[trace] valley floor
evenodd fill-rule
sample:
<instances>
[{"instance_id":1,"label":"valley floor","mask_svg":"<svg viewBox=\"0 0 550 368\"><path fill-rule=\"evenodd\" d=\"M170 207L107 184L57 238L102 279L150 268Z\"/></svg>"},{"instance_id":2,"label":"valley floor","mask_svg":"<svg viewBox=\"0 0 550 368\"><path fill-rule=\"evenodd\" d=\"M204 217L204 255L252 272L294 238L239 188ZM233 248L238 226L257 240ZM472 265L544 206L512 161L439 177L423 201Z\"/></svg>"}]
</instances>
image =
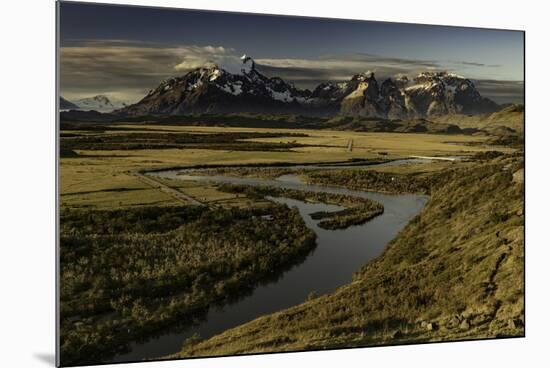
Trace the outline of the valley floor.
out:
<instances>
[{"instance_id":1,"label":"valley floor","mask_svg":"<svg viewBox=\"0 0 550 368\"><path fill-rule=\"evenodd\" d=\"M354 346L365 346L432 341L445 341L524 336L524 268L523 163L519 157L505 157L477 164L472 167L445 170L430 177L430 201L422 212L391 243L380 257L357 272L352 283L341 288L332 294L324 295L292 308L260 318L211 338L185 347L176 357L189 357L242 354L263 352L311 350Z\"/></svg>"},{"instance_id":2,"label":"valley floor","mask_svg":"<svg viewBox=\"0 0 550 368\"><path fill-rule=\"evenodd\" d=\"M301 170L291 171L310 183L390 193L420 193L432 196L424 210L400 232L381 257L357 270L354 281L331 294L318 296L294 307L258 319L205 340L193 339L172 357L205 356L463 339L524 335L523 264L523 204L522 155L515 148L489 145L491 137L433 134L375 133L295 129L263 129L119 124L115 126L88 125L61 130L61 321L62 361L65 365L104 362L114 355L129 351L129 343L157 334L159 330L197 322L211 305L221 305L267 280L273 279L304 257L314 248L314 236L294 210L265 199L268 192L201 182L154 178L142 174L150 170L211 165L238 165L242 167L212 168L207 172L238 176L276 177L288 173L288 169L255 166L259 165L365 161L382 162L416 156L461 156L461 161L435 161L391 167ZM384 211L374 202L349 200L350 198L285 192L286 196L346 206L340 217L319 213L331 230L365 222Z\"/></svg>"}]
</instances>

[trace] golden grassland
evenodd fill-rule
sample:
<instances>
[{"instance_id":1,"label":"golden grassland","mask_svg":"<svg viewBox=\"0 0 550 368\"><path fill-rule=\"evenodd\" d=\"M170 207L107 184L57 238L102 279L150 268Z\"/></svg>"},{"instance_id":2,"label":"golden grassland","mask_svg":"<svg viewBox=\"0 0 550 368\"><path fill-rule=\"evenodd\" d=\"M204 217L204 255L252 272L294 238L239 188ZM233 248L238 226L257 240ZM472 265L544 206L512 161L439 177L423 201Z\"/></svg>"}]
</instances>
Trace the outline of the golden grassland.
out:
<instances>
[{"instance_id":1,"label":"golden grassland","mask_svg":"<svg viewBox=\"0 0 550 368\"><path fill-rule=\"evenodd\" d=\"M522 134L524 130L525 113L523 105L512 105L494 113L479 115L472 115L452 114L434 118L435 122L455 124L462 128L474 128L483 129L487 131L491 131L504 127L512 129Z\"/></svg>"},{"instance_id":2,"label":"golden grassland","mask_svg":"<svg viewBox=\"0 0 550 368\"><path fill-rule=\"evenodd\" d=\"M183 192L208 206L214 206L233 207L246 208L257 207L257 208L269 206L272 202L264 199L252 199L244 195L222 191L217 189L218 185L204 182L184 181L175 179L163 178L159 178L158 180L172 188L179 190Z\"/></svg>"},{"instance_id":3,"label":"golden grassland","mask_svg":"<svg viewBox=\"0 0 550 368\"><path fill-rule=\"evenodd\" d=\"M394 133L377 133L346 131L316 130L300 129L278 129L264 128L206 127L184 126L179 127L169 126L143 125L144 128L175 132L184 132L196 134L201 134L223 132L250 132L265 133L274 132L294 134L304 134L308 137L289 137L285 139L279 137L250 139L247 141L282 143L294 142L313 146L317 145L322 147L315 147L299 148L294 151L318 154L327 153L332 153L344 159L355 158L359 155L377 155L382 152L397 156L420 155L450 155L482 151L487 148L480 146L476 147L461 145L459 143L482 143L488 140L486 136L428 134ZM345 151L351 138L353 142L353 149L352 153ZM131 125L120 125L120 127L139 129L139 126ZM447 144L451 141L458 144Z\"/></svg>"},{"instance_id":4,"label":"golden grassland","mask_svg":"<svg viewBox=\"0 0 550 368\"><path fill-rule=\"evenodd\" d=\"M312 349L507 336L524 335L523 264L523 199L522 160L520 155L507 155L502 157L455 162L443 161L371 168L334 170L328 175L299 172L307 180L330 180L333 185L365 185L361 189L377 189L386 185L396 193L426 187L431 197L422 213L410 222L390 244L381 256L358 271L353 282L330 294L311 299L300 305L255 320L206 340L187 344L177 357L203 356ZM413 156L469 156L489 149L513 154L513 148L485 145L491 137L481 136L398 133L370 133L343 131L171 126L122 124L104 131L62 131L80 135L107 135L122 134L120 128L143 133L154 132L204 134L231 132L288 132L289 136L243 140L243 142L298 143L306 146L279 150L257 151L186 148L153 149L75 150L73 157L62 157L60 161L60 182L61 204L64 209L85 207L91 210L119 209L125 212L148 210L166 206L162 211L174 209L183 202L134 175L137 171L200 165L237 165L279 163L339 162L354 159L395 159ZM216 184L168 179L154 179L169 187L180 191L212 208L217 207L255 210L271 204L264 199L221 190ZM355 175L357 170L376 171L373 175ZM353 151L348 151L349 141L353 140ZM298 132L308 136L290 136ZM402 178L406 186L397 186Z\"/></svg>"},{"instance_id":5,"label":"golden grassland","mask_svg":"<svg viewBox=\"0 0 550 368\"><path fill-rule=\"evenodd\" d=\"M471 146L466 144L473 143L483 143L486 137L451 135L387 133L369 133L338 131L230 128L210 127L191 127L144 125L117 125L117 128L126 128L138 132L189 132L195 134L226 132L282 132L307 134L309 137L269 138L257 140L278 142L293 141L310 145L285 151L236 151L201 149L172 149L112 150L77 150L78 156L62 158L60 168L60 182L61 204L65 206L106 208L145 205L170 205L174 203L171 196L141 181L130 173L135 171L173 167L213 164L291 163L343 161L353 159L384 158L398 158L413 155L466 155L487 149L481 145ZM216 197L227 195L216 193L210 186L201 184L188 189L199 197L216 200L221 199ZM103 132L77 132L81 134L121 134L115 130L107 130ZM349 139L353 139L353 151L348 153L347 147ZM447 144L451 139L455 144ZM465 142L464 146L456 142ZM205 187L205 194L200 188Z\"/></svg>"},{"instance_id":6,"label":"golden grassland","mask_svg":"<svg viewBox=\"0 0 550 368\"><path fill-rule=\"evenodd\" d=\"M333 293L321 296L297 306L260 318L205 340L186 345L176 357L188 357L226 355L280 351L289 351L432 341L524 336L524 269L523 160L517 157L506 157L479 164L474 167L451 168L440 172L433 178L431 198L423 212L412 220L389 245L380 257L364 266L354 277L353 282L340 288Z\"/></svg>"}]
</instances>

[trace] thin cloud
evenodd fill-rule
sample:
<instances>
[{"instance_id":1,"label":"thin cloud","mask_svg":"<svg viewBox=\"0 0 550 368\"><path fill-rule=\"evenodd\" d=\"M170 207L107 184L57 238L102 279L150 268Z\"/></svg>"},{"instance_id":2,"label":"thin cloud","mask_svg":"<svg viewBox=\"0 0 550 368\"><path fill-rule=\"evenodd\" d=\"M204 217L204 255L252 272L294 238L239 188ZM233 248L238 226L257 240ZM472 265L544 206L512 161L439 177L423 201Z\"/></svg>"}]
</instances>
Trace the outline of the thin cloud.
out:
<instances>
[{"instance_id":1,"label":"thin cloud","mask_svg":"<svg viewBox=\"0 0 550 368\"><path fill-rule=\"evenodd\" d=\"M179 71L187 71L198 68L203 67L211 67L216 64L213 60L210 60L198 57L185 57L180 63L174 66L174 70Z\"/></svg>"},{"instance_id":2,"label":"thin cloud","mask_svg":"<svg viewBox=\"0 0 550 368\"><path fill-rule=\"evenodd\" d=\"M291 81L296 85L303 88L313 88L321 82L331 81L336 82L349 80L354 75L369 70L375 73L377 79L382 80L400 74L405 74L406 70L399 68L388 66L373 66L369 69L364 66L357 68L342 65L331 68L295 67L281 67L268 65L257 63L257 69L269 77L277 76L287 80Z\"/></svg>"},{"instance_id":3,"label":"thin cloud","mask_svg":"<svg viewBox=\"0 0 550 368\"><path fill-rule=\"evenodd\" d=\"M390 65L403 65L419 67L432 68L440 68L441 64L435 60L415 59L406 58L390 57L366 53L359 53L347 56L346 58L352 60L361 61L366 63L370 63Z\"/></svg>"},{"instance_id":4,"label":"thin cloud","mask_svg":"<svg viewBox=\"0 0 550 368\"><path fill-rule=\"evenodd\" d=\"M449 61L452 63L458 65L470 66L479 67L483 67L498 68L502 66L498 64L486 64L477 62L463 61Z\"/></svg>"},{"instance_id":5,"label":"thin cloud","mask_svg":"<svg viewBox=\"0 0 550 368\"><path fill-rule=\"evenodd\" d=\"M361 72L370 71L374 72L378 81L398 75L416 76L420 71L442 69L440 64L432 60L421 60L387 57L363 53L359 54L337 56L333 55L325 56L315 59L257 59L256 62L259 70L270 76L279 76L293 81L297 86L305 88L314 88L316 83L320 80L340 81L349 80L352 76Z\"/></svg>"},{"instance_id":6,"label":"thin cloud","mask_svg":"<svg viewBox=\"0 0 550 368\"><path fill-rule=\"evenodd\" d=\"M202 46L191 45L167 47L161 47L152 45L138 46L130 44L125 40L92 40L80 45L62 47L60 52L61 74L61 87L63 94L69 96L82 97L112 91L135 91L131 93L126 93L129 100L134 101L145 94L149 89L153 88L162 80L178 74L183 74L198 67L224 63L234 59L233 50L219 46L210 45Z\"/></svg>"},{"instance_id":7,"label":"thin cloud","mask_svg":"<svg viewBox=\"0 0 550 368\"><path fill-rule=\"evenodd\" d=\"M316 59L257 59L257 68L269 76L278 76L293 81L298 87L312 89L321 82L330 81L336 82L349 80L355 74L369 70L374 72L379 82L387 78L392 78L400 75L404 75L412 79L420 72L428 70L435 71L447 71L461 74L462 70L451 65L467 67L479 67L483 68L500 67L500 65L486 64L468 61L449 61L445 64L432 60L422 59L422 60L402 58L387 57L369 54L353 54L355 55L334 56L336 55L323 56ZM516 102L523 100L523 82L482 79L473 80L481 94L494 100L499 103Z\"/></svg>"},{"instance_id":8,"label":"thin cloud","mask_svg":"<svg viewBox=\"0 0 550 368\"><path fill-rule=\"evenodd\" d=\"M276 59L257 59L256 61L261 64L276 67L291 67L314 68L324 68L328 69L336 67L343 67L358 70L366 68L372 69L373 66L389 66L394 67L402 66L403 69L418 68L440 68L441 64L432 60L422 60L388 57L362 53L357 54L343 55L333 55L325 56L315 59L290 59L286 58Z\"/></svg>"},{"instance_id":9,"label":"thin cloud","mask_svg":"<svg viewBox=\"0 0 550 368\"><path fill-rule=\"evenodd\" d=\"M128 102L134 102L140 99L151 89L156 87L160 81L178 75L182 75L198 67L217 65L233 73L240 71L241 63L236 50L219 45L165 45L124 40L69 40L64 42L60 52L61 72L61 93L68 98L79 98L97 94L113 94ZM328 81L336 82L349 80L355 74L369 70L374 72L378 81L398 75L405 75L412 78L422 71L431 70L445 70L461 73L460 67L489 67L490 65L469 61L447 61L446 66L434 60L400 58L361 53L348 55L327 55L312 59L300 58L255 58L257 69L268 76L277 76L295 84L299 88L314 88L320 83ZM519 101L523 99L523 83L483 79L475 81L481 93L500 102Z\"/></svg>"},{"instance_id":10,"label":"thin cloud","mask_svg":"<svg viewBox=\"0 0 550 368\"><path fill-rule=\"evenodd\" d=\"M524 81L493 80L489 79L478 79L473 81L480 93L484 96L486 96L492 99L496 102L501 103L519 102L523 101L524 93Z\"/></svg>"}]
</instances>

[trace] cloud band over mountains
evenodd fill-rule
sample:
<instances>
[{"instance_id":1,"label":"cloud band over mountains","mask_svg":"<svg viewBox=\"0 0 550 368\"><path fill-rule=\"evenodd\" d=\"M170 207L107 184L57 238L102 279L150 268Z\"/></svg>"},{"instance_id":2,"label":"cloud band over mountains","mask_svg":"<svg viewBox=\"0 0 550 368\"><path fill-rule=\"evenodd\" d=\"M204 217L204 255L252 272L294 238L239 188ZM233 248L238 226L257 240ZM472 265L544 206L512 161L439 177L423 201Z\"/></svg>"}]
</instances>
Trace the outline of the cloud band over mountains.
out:
<instances>
[{"instance_id":1,"label":"cloud band over mountains","mask_svg":"<svg viewBox=\"0 0 550 368\"><path fill-rule=\"evenodd\" d=\"M76 42L60 48L61 94L68 98L77 98L99 94L107 94L131 102L137 101L151 89L155 88L161 80L187 72L201 66L217 65L231 72L239 71L239 55L234 49L218 45L199 46L193 45L164 46L155 44L128 42L121 40L95 41ZM302 88L314 88L317 84L328 81L345 81L355 74L369 70L374 72L378 81L398 75L406 75L411 77L422 71L444 70L461 74L473 80L482 94L500 103L509 102L523 102L523 81L496 80L491 78L483 78L478 70L499 68L499 65L489 65L467 60L423 60L381 56L363 53L349 55L332 55L309 59L301 58L255 58L258 70L269 76L278 76ZM473 76L472 67L477 71Z\"/></svg>"}]
</instances>

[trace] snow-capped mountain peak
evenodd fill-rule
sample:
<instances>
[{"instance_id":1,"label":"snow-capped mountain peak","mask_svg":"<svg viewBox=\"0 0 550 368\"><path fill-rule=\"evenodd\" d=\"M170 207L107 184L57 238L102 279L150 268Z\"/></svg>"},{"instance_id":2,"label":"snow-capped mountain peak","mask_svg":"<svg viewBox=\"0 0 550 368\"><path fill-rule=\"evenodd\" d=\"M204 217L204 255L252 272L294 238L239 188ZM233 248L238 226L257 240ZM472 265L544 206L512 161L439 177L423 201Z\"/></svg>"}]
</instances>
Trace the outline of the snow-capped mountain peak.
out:
<instances>
[{"instance_id":1,"label":"snow-capped mountain peak","mask_svg":"<svg viewBox=\"0 0 550 368\"><path fill-rule=\"evenodd\" d=\"M374 79L374 72L373 72L369 70L368 71L360 73L354 76L352 79L363 82L363 81L367 81L373 79Z\"/></svg>"},{"instance_id":2,"label":"snow-capped mountain peak","mask_svg":"<svg viewBox=\"0 0 550 368\"><path fill-rule=\"evenodd\" d=\"M468 79L453 73L428 71L419 74L410 80L407 76L402 75L384 80L380 85L376 79L374 72L368 71L356 74L347 81L321 83L312 91L297 88L292 84L279 77L268 77L261 73L253 59L245 53L240 59L240 71L233 73L214 65L195 69L179 77L170 78L162 82L138 103L115 112L126 115L154 115L223 112L295 113L313 115L331 115L372 116L390 118L408 118L425 117L436 114L457 113L479 113L495 110L499 106L490 100L482 98L472 82Z\"/></svg>"},{"instance_id":3,"label":"snow-capped mountain peak","mask_svg":"<svg viewBox=\"0 0 550 368\"><path fill-rule=\"evenodd\" d=\"M94 110L100 112L109 112L126 106L126 103L112 98L110 98L105 95L100 94L95 96L88 97L75 100L72 102L79 108L77 109L87 111Z\"/></svg>"},{"instance_id":4,"label":"snow-capped mountain peak","mask_svg":"<svg viewBox=\"0 0 550 368\"><path fill-rule=\"evenodd\" d=\"M246 75L250 73L255 70L255 63L253 59L249 56L245 54L243 54L240 59L242 60L241 72Z\"/></svg>"},{"instance_id":5,"label":"snow-capped mountain peak","mask_svg":"<svg viewBox=\"0 0 550 368\"><path fill-rule=\"evenodd\" d=\"M457 87L463 90L470 88L474 88L473 82L468 79L464 77L454 73L444 72L421 72L418 76L414 78L415 85L411 87L422 87L427 89L434 88L442 88L448 91L455 91Z\"/></svg>"},{"instance_id":6,"label":"snow-capped mountain peak","mask_svg":"<svg viewBox=\"0 0 550 368\"><path fill-rule=\"evenodd\" d=\"M70 101L66 99L62 96L60 96L59 106L60 110L64 111L65 110L78 110L79 108L77 105Z\"/></svg>"}]
</instances>

